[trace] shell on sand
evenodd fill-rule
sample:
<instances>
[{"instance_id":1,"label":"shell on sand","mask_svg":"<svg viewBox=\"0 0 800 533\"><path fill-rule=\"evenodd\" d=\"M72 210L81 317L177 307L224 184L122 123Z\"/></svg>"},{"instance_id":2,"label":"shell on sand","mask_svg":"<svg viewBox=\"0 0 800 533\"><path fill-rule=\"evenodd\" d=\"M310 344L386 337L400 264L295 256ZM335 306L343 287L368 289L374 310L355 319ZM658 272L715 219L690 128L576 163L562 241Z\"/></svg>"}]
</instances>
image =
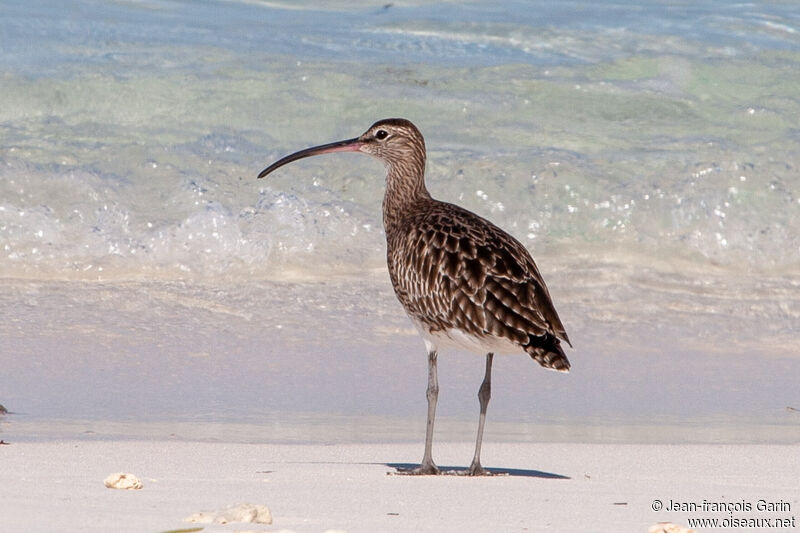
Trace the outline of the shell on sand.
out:
<instances>
[{"instance_id":1,"label":"shell on sand","mask_svg":"<svg viewBox=\"0 0 800 533\"><path fill-rule=\"evenodd\" d=\"M267 524L272 524L271 512L267 507L262 505L241 504L231 506L219 511L209 511L196 513L184 519L185 522L198 523L203 523L226 524L234 522L241 522Z\"/></svg>"},{"instance_id":2,"label":"shell on sand","mask_svg":"<svg viewBox=\"0 0 800 533\"><path fill-rule=\"evenodd\" d=\"M142 482L135 475L128 473L113 473L104 480L104 485L108 488L134 490L142 489L143 485Z\"/></svg>"},{"instance_id":3,"label":"shell on sand","mask_svg":"<svg viewBox=\"0 0 800 533\"><path fill-rule=\"evenodd\" d=\"M695 531L672 523L662 522L649 527L648 533L696 533Z\"/></svg>"}]
</instances>

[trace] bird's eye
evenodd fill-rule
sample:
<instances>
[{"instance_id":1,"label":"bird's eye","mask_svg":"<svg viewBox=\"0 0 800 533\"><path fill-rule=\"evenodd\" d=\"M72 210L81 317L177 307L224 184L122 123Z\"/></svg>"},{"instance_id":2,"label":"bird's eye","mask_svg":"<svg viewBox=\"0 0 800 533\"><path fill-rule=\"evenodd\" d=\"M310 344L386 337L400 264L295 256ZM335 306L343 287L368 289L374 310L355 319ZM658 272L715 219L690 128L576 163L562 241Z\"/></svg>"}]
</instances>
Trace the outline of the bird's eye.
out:
<instances>
[{"instance_id":1,"label":"bird's eye","mask_svg":"<svg viewBox=\"0 0 800 533\"><path fill-rule=\"evenodd\" d=\"M383 140L387 138L389 134L386 130L380 129L375 134L375 138L379 140Z\"/></svg>"}]
</instances>

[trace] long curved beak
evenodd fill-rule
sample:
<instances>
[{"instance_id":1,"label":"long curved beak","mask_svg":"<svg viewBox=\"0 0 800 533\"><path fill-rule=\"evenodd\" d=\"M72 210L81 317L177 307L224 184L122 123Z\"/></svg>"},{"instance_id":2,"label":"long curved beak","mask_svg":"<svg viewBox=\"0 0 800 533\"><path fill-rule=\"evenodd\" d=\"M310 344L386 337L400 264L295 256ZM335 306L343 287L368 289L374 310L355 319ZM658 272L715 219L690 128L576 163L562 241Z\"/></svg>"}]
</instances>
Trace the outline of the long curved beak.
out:
<instances>
[{"instance_id":1,"label":"long curved beak","mask_svg":"<svg viewBox=\"0 0 800 533\"><path fill-rule=\"evenodd\" d=\"M300 159L316 155L337 152L353 152L358 151L365 143L358 138L351 139L340 141L304 149L284 157L266 168L259 173L258 178L263 178L275 170L287 164Z\"/></svg>"}]
</instances>

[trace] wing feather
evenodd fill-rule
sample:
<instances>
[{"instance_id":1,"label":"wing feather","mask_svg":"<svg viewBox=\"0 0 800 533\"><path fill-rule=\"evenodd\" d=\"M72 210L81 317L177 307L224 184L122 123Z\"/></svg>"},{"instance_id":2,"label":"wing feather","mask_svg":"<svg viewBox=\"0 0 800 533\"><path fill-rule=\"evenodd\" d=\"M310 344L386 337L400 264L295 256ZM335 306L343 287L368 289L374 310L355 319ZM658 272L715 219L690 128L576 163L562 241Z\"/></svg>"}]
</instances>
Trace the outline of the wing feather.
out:
<instances>
[{"instance_id":1,"label":"wing feather","mask_svg":"<svg viewBox=\"0 0 800 533\"><path fill-rule=\"evenodd\" d=\"M459 329L477 338L486 337L502 338L517 344L545 366L564 370L569 366L557 340L570 341L554 307L543 279L533 259L522 244L489 221L452 204L433 201L407 217L406 232L387 233L389 268L398 297L410 316L430 329L431 333ZM556 361L560 355L564 361Z\"/></svg>"}]
</instances>

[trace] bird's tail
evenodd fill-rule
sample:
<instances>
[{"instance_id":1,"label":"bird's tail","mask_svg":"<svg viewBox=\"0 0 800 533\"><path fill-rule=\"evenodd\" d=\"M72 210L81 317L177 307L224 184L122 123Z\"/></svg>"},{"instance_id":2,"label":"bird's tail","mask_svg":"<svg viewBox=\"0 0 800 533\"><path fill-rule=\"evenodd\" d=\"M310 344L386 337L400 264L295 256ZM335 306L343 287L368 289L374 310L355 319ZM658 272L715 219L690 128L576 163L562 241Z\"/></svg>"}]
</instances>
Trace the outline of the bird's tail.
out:
<instances>
[{"instance_id":1,"label":"bird's tail","mask_svg":"<svg viewBox=\"0 0 800 533\"><path fill-rule=\"evenodd\" d=\"M570 364L560 344L560 340L553 336L547 335L544 342L541 342L541 336L537 338L540 342L534 342L534 337L532 336L531 340L528 344L524 346L525 351L536 361L545 368L563 372L568 372L570 368Z\"/></svg>"}]
</instances>

